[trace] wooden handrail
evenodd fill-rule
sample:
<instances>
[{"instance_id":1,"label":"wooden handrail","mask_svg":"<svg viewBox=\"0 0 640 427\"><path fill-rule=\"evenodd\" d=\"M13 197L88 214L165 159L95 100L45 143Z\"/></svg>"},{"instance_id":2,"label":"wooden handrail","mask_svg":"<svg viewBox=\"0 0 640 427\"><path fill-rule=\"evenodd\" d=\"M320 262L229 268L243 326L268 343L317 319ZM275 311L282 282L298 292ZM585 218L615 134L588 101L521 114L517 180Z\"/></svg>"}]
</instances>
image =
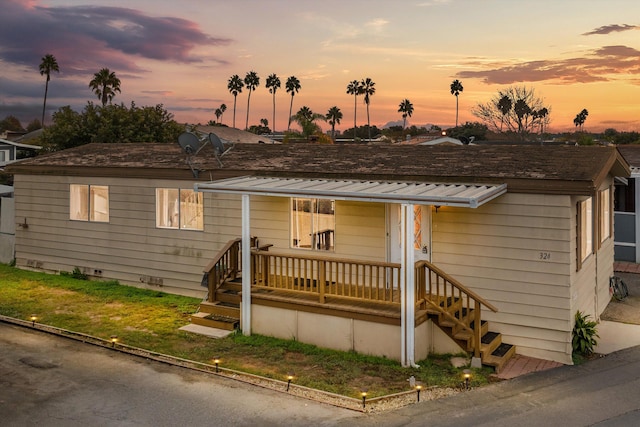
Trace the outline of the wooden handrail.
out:
<instances>
[{"instance_id":1,"label":"wooden handrail","mask_svg":"<svg viewBox=\"0 0 640 427\"><path fill-rule=\"evenodd\" d=\"M207 266L203 270L207 277L208 291L208 301L213 303L216 299L216 290L229 278L235 278L241 269L240 244L242 239L238 238L228 242L217 254Z\"/></svg>"},{"instance_id":2,"label":"wooden handrail","mask_svg":"<svg viewBox=\"0 0 640 427\"><path fill-rule=\"evenodd\" d=\"M468 295L474 300L479 302L483 305L489 309L494 313L500 311L488 301L473 291L462 284L456 279L451 276L438 267L431 263L425 260L416 262L416 268L421 268L422 266L426 266L432 271L450 283L455 287L461 290Z\"/></svg>"},{"instance_id":3,"label":"wooden handrail","mask_svg":"<svg viewBox=\"0 0 640 427\"><path fill-rule=\"evenodd\" d=\"M481 309L482 305L494 312L499 311L496 307L442 270L429 262L424 260L416 262L416 304L426 303L443 317L452 322L455 326L451 335L455 335L455 330L464 330L470 332L472 339L471 344L475 357L480 357L482 329L481 318ZM435 274L435 283L431 280Z\"/></svg>"}]
</instances>

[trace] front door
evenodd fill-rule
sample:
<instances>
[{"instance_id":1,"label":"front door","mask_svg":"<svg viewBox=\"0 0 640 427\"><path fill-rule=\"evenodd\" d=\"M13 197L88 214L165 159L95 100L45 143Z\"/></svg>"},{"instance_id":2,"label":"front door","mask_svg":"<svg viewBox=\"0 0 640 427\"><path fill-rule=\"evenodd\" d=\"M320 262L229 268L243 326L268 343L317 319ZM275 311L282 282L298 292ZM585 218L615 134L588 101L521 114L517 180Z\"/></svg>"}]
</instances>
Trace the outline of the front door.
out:
<instances>
[{"instance_id":1,"label":"front door","mask_svg":"<svg viewBox=\"0 0 640 427\"><path fill-rule=\"evenodd\" d=\"M431 206L414 205L414 240L412 243L414 251L415 261L424 260L431 261L431 254L432 250L431 239ZM389 262L400 263L402 251L400 246L401 240L401 208L399 204L387 205L388 249L388 256Z\"/></svg>"}]
</instances>

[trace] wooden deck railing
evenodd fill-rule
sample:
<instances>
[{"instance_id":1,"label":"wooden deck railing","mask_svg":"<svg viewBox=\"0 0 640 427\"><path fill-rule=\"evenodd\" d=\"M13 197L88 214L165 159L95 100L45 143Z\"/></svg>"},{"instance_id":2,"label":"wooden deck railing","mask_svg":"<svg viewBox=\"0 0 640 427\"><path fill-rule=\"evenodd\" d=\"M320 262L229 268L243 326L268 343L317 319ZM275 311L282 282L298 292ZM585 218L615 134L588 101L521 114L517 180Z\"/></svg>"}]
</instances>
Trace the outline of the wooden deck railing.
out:
<instances>
[{"instance_id":1,"label":"wooden deck railing","mask_svg":"<svg viewBox=\"0 0 640 427\"><path fill-rule=\"evenodd\" d=\"M241 239L230 240L218 253L205 268L203 272L207 275L208 289L208 301L213 303L216 299L216 290L223 284L225 280L231 279L235 279L241 269L241 258L240 254L241 248Z\"/></svg>"},{"instance_id":2,"label":"wooden deck railing","mask_svg":"<svg viewBox=\"0 0 640 427\"><path fill-rule=\"evenodd\" d=\"M324 303L327 296L373 301L389 304L400 305L400 264L370 261L339 259L314 255L296 255L275 253L257 250L252 252L253 266L252 270L254 286L317 295L319 303Z\"/></svg>"},{"instance_id":3,"label":"wooden deck railing","mask_svg":"<svg viewBox=\"0 0 640 427\"><path fill-rule=\"evenodd\" d=\"M499 310L486 300L463 285L458 281L428 261L418 261L416 265L416 293L417 303L425 305L434 310L440 312L442 316L456 325L458 330L465 330L472 334L473 340L472 344L475 357L480 357L481 337L481 305L494 312ZM464 313L457 317L451 313L457 310L451 308L459 303L464 310L457 311Z\"/></svg>"}]
</instances>

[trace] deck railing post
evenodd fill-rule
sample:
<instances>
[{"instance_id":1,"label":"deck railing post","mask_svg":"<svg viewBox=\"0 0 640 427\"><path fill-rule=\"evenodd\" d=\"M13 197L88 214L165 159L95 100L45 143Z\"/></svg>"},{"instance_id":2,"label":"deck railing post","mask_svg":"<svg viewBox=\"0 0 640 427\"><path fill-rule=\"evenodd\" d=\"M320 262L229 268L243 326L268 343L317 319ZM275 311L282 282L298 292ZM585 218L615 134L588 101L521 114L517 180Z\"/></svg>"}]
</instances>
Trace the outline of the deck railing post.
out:
<instances>
[{"instance_id":1,"label":"deck railing post","mask_svg":"<svg viewBox=\"0 0 640 427\"><path fill-rule=\"evenodd\" d=\"M264 286L268 286L269 278L269 264L270 262L269 257L266 253L261 255L262 261L262 283L260 283Z\"/></svg>"},{"instance_id":2,"label":"deck railing post","mask_svg":"<svg viewBox=\"0 0 640 427\"><path fill-rule=\"evenodd\" d=\"M326 275L326 262L323 260L318 260L318 284L319 298L319 302L323 304L325 303L325 297Z\"/></svg>"}]
</instances>

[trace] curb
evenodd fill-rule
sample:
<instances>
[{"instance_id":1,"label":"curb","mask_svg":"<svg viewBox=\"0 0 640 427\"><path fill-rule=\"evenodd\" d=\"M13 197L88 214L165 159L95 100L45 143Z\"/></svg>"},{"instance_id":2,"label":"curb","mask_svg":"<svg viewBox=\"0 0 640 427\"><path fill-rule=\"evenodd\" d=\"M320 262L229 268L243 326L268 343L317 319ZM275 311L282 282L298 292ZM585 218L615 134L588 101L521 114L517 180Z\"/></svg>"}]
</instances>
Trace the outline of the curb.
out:
<instances>
[{"instance_id":1,"label":"curb","mask_svg":"<svg viewBox=\"0 0 640 427\"><path fill-rule=\"evenodd\" d=\"M98 346L107 349L175 366L189 369L237 381L309 400L363 413L372 413L401 408L417 402L416 391L409 391L367 399L364 406L361 400L295 384L221 367L217 367L213 365L158 353L96 337L43 324L0 315L0 321L6 323ZM432 387L424 390L420 402L456 394L457 390L453 389Z\"/></svg>"}]
</instances>

